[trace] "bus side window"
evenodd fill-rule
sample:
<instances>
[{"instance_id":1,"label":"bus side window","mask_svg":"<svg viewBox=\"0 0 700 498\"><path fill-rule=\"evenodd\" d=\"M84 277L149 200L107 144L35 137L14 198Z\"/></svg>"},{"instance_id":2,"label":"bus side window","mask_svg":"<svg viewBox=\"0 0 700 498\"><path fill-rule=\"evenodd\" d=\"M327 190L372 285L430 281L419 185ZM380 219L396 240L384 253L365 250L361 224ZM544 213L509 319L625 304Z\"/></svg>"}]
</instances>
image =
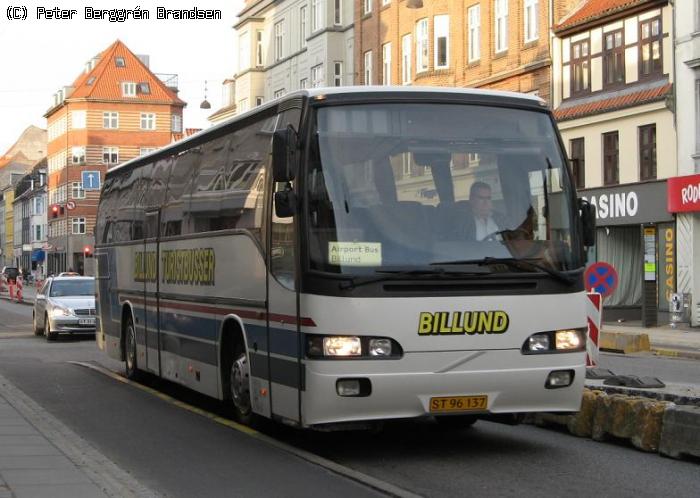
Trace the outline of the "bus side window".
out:
<instances>
[{"instance_id":1,"label":"bus side window","mask_svg":"<svg viewBox=\"0 0 700 498\"><path fill-rule=\"evenodd\" d=\"M168 181L166 194L161 213L161 234L166 237L192 233L191 213L189 211L189 204L186 192L192 180L198 169L202 154L201 147L196 147L182 153L174 158Z\"/></svg>"}]
</instances>

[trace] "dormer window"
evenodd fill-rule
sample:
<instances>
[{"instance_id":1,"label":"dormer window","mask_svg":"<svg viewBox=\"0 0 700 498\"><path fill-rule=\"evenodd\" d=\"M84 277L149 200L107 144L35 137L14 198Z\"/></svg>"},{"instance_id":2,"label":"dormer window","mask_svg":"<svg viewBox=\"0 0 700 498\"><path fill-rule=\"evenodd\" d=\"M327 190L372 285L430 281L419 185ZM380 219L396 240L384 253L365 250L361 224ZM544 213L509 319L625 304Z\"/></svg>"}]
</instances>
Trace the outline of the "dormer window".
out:
<instances>
[{"instance_id":1,"label":"dormer window","mask_svg":"<svg viewBox=\"0 0 700 498\"><path fill-rule=\"evenodd\" d=\"M125 97L135 97L136 95L136 83L132 82L122 82L122 95Z\"/></svg>"},{"instance_id":2,"label":"dormer window","mask_svg":"<svg viewBox=\"0 0 700 498\"><path fill-rule=\"evenodd\" d=\"M115 63L116 67L125 67L125 59L122 57L115 57Z\"/></svg>"},{"instance_id":3,"label":"dormer window","mask_svg":"<svg viewBox=\"0 0 700 498\"><path fill-rule=\"evenodd\" d=\"M95 76L90 76L92 77L89 77L86 83L86 85L91 86L94 82L96 78Z\"/></svg>"},{"instance_id":4,"label":"dormer window","mask_svg":"<svg viewBox=\"0 0 700 498\"><path fill-rule=\"evenodd\" d=\"M139 93L144 94L150 94L150 87L149 83L145 82L142 82L138 84L138 89Z\"/></svg>"}]
</instances>

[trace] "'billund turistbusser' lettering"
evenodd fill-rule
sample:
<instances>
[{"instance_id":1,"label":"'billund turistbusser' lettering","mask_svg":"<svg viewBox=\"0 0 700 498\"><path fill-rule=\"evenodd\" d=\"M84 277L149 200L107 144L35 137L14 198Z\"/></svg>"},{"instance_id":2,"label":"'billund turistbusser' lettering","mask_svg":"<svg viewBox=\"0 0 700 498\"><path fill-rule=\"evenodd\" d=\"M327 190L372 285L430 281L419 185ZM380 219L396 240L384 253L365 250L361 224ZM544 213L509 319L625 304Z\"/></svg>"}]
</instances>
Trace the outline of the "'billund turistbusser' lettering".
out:
<instances>
[{"instance_id":1,"label":"'billund turistbusser' lettering","mask_svg":"<svg viewBox=\"0 0 700 498\"><path fill-rule=\"evenodd\" d=\"M499 334L507 331L509 324L509 316L503 311L465 311L463 312L421 312L419 316L418 333L420 335L483 334Z\"/></svg>"}]
</instances>

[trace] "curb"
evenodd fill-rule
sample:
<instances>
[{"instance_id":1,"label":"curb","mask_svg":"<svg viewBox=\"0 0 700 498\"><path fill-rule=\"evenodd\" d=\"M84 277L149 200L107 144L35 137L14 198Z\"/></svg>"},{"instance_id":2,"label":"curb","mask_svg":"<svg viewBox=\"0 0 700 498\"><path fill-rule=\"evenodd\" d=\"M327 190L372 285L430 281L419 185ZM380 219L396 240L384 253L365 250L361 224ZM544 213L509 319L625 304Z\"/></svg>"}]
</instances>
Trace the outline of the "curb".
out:
<instances>
[{"instance_id":1,"label":"curb","mask_svg":"<svg viewBox=\"0 0 700 498\"><path fill-rule=\"evenodd\" d=\"M638 332L608 331L602 331L600 335L599 348L602 351L622 352L626 354L645 351L650 351L650 343L648 334Z\"/></svg>"},{"instance_id":2,"label":"curb","mask_svg":"<svg viewBox=\"0 0 700 498\"><path fill-rule=\"evenodd\" d=\"M563 426L573 435L580 437L588 437L596 441L604 441L612 439L626 439L638 450L658 453L679 459L685 457L700 457L700 406L680 406L670 401L659 400L624 394L609 394L603 391L585 388L580 411L572 414L537 413L526 417L526 422L540 427Z\"/></svg>"},{"instance_id":3,"label":"curb","mask_svg":"<svg viewBox=\"0 0 700 498\"><path fill-rule=\"evenodd\" d=\"M657 356L661 356L677 358L683 358L696 360L700 360L700 351L694 351L674 350L672 349L651 347L651 352Z\"/></svg>"}]
</instances>

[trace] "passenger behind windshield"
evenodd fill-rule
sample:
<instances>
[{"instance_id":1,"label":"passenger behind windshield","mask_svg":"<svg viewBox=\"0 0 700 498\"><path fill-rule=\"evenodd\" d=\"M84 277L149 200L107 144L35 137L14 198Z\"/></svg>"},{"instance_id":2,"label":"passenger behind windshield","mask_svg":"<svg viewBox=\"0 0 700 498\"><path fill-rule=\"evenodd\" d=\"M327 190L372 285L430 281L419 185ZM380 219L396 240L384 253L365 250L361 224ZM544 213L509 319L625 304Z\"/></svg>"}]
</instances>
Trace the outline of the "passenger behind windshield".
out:
<instances>
[{"instance_id":1,"label":"passenger behind windshield","mask_svg":"<svg viewBox=\"0 0 700 498\"><path fill-rule=\"evenodd\" d=\"M539 112L481 106L442 104L375 104L321 108L318 114L318 138L311 155L308 173L309 258L312 270L349 274L370 274L378 269L390 267L422 267L440 261L478 260L489 257L538 258L554 269L565 270L580 266L571 250L572 191L549 115Z\"/></svg>"}]
</instances>

